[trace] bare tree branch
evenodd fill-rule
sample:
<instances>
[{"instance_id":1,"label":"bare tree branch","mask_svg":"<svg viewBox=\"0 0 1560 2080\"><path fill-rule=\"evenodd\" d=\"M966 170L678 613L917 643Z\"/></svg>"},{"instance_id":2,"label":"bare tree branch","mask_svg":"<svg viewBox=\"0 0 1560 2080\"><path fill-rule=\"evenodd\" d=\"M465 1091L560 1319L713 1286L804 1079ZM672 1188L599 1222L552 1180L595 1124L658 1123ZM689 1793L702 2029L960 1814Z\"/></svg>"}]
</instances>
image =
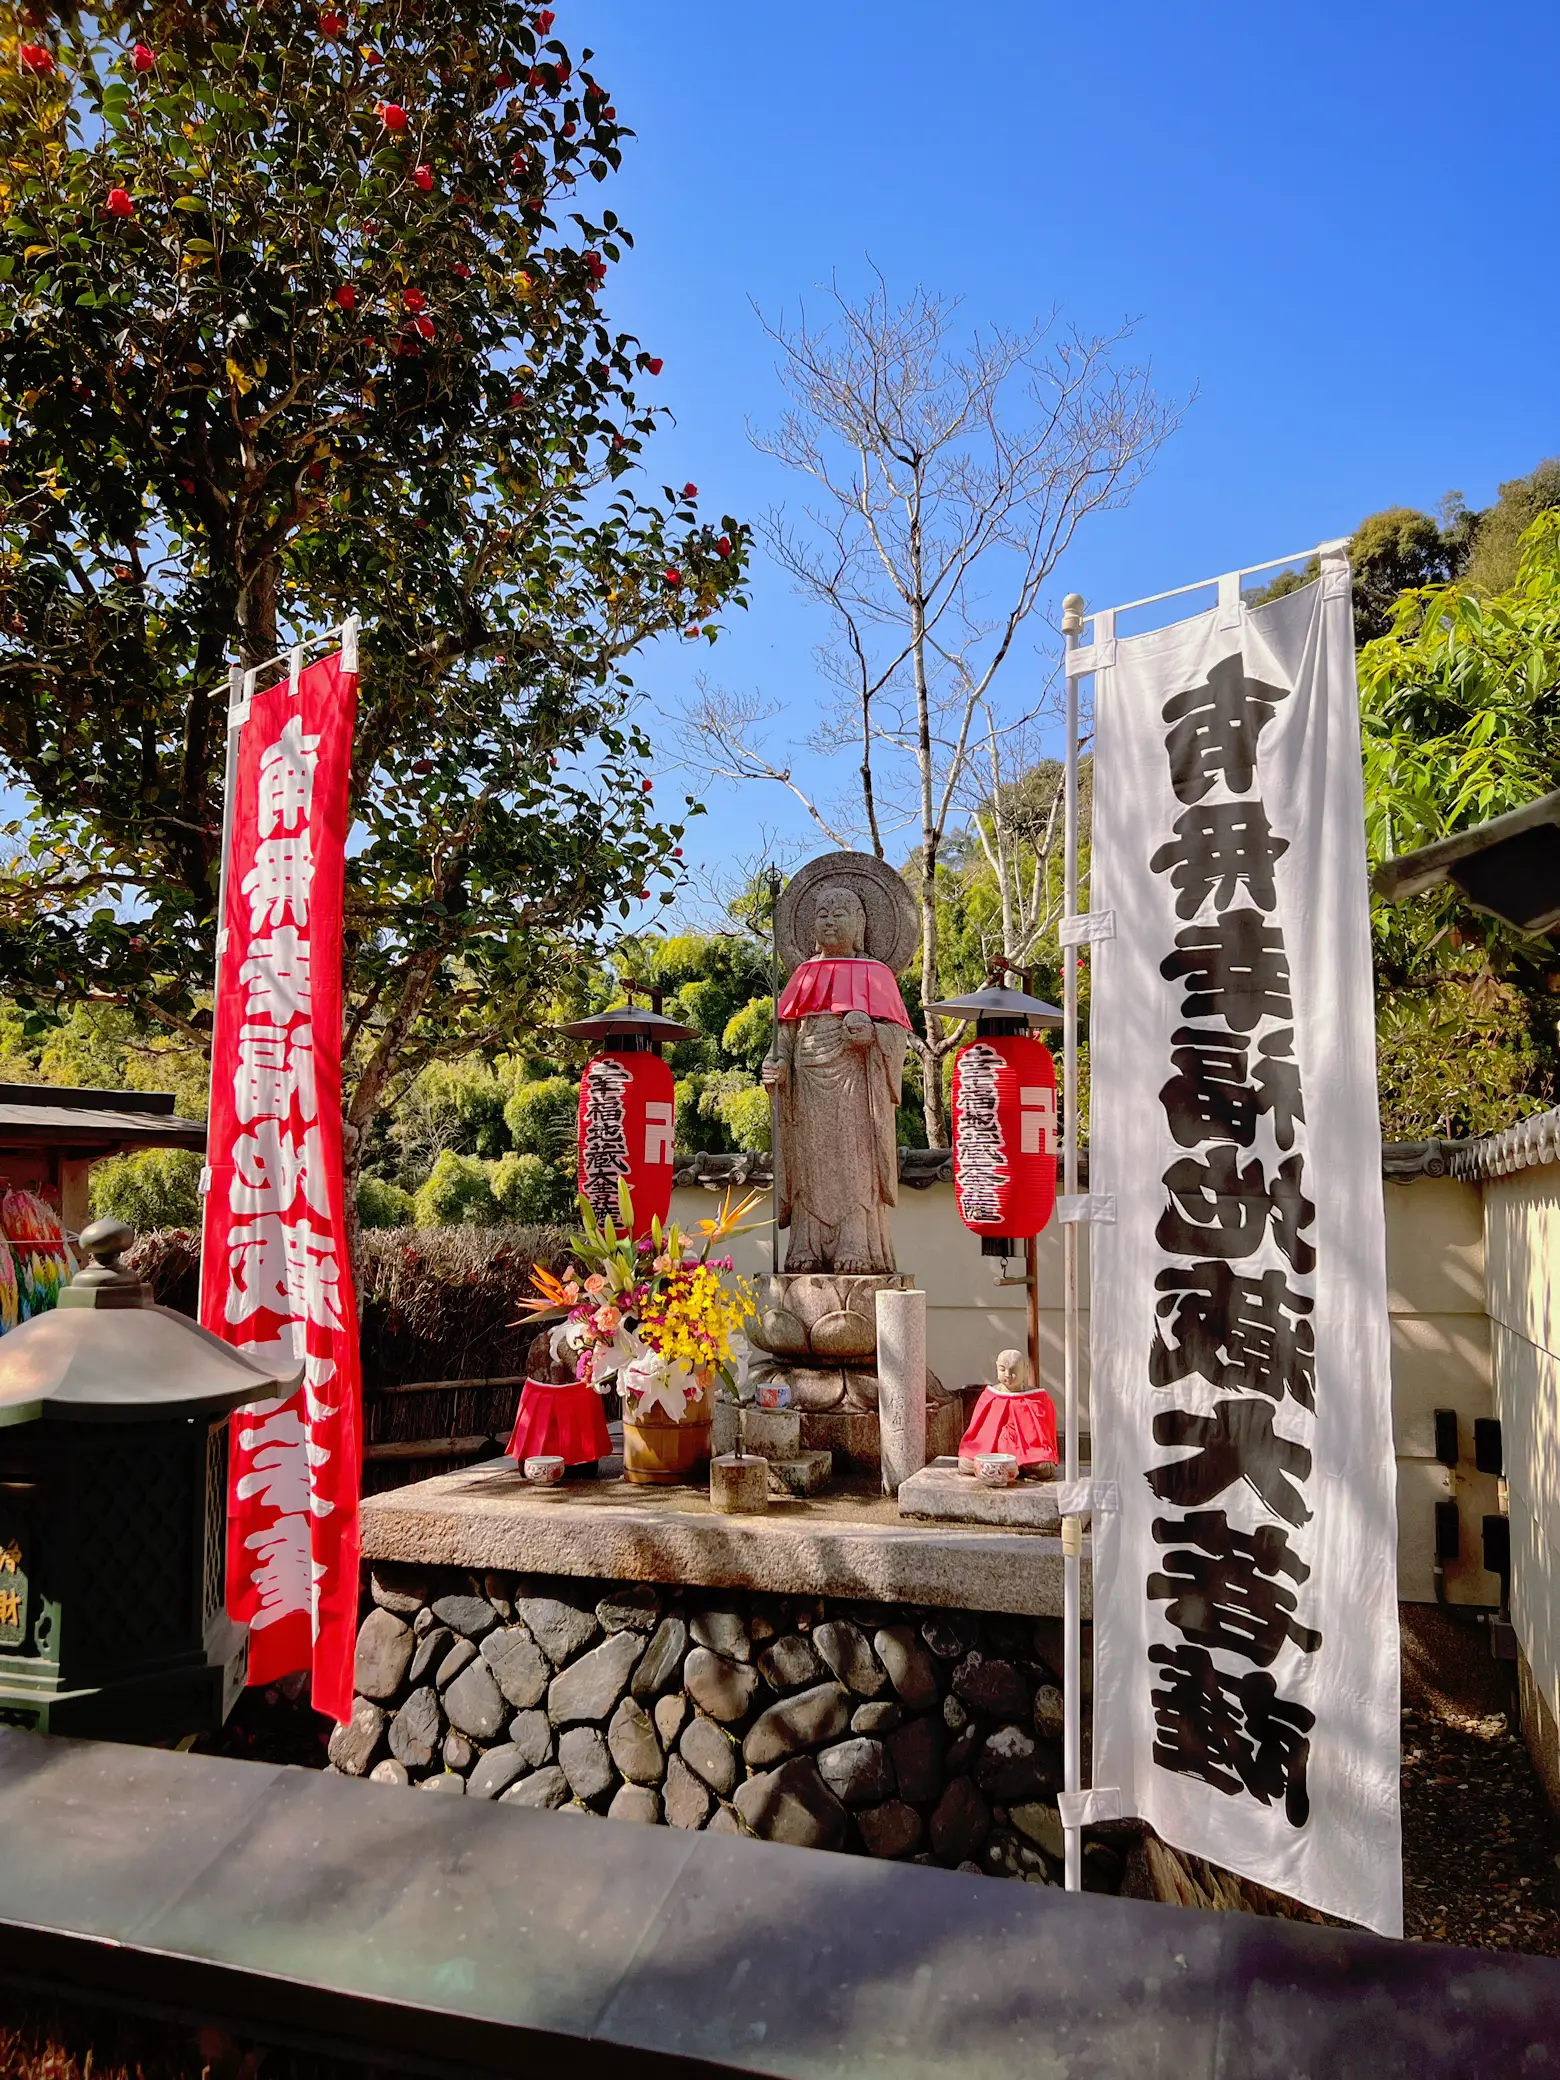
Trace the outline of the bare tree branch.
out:
<instances>
[{"instance_id":1,"label":"bare tree branch","mask_svg":"<svg viewBox=\"0 0 1560 2080\"><path fill-rule=\"evenodd\" d=\"M801 519L772 513L764 530L770 552L800 593L825 609L835 632L823 670L832 697L811 740L814 751L855 754L862 823L879 857L897 817L918 828L922 1001L940 996L936 876L951 813L963 807L1003 892L1003 957L1026 961L1055 920L1049 865L1056 832L1053 798L1040 835L1008 824L1016 805L1010 753L1039 709L999 717L994 694L1051 577L1087 516L1125 504L1182 414L1156 397L1147 367L1124 359L1132 327L1094 336L1063 326L1055 311L1019 333L993 327L959 336L960 303L920 288L897 304L879 272L856 300L831 283L825 322L759 319L775 347L788 403L776 427L750 437L807 486ZM684 720L689 757L723 778L783 785L835 844L847 819L825 813L764 739L779 707L703 689ZM928 1138L947 1141L940 1063L956 1042L929 1016L920 1051ZM974 783L976 747L983 734L991 779Z\"/></svg>"}]
</instances>

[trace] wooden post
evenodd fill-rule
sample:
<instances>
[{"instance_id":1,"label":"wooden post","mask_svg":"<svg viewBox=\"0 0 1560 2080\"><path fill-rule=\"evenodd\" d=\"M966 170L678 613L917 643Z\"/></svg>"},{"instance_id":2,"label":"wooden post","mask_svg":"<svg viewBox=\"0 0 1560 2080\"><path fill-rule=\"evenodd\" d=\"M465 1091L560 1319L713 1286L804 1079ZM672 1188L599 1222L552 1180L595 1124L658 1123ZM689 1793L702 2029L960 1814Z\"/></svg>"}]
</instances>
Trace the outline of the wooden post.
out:
<instances>
[{"instance_id":1,"label":"wooden post","mask_svg":"<svg viewBox=\"0 0 1560 2080\"><path fill-rule=\"evenodd\" d=\"M1029 1369L1029 1385L1037 1390L1041 1384L1039 1335L1038 1278L1038 1252L1037 1237L1028 1237L1025 1242L1025 1272L1027 1291L1027 1330Z\"/></svg>"}]
</instances>

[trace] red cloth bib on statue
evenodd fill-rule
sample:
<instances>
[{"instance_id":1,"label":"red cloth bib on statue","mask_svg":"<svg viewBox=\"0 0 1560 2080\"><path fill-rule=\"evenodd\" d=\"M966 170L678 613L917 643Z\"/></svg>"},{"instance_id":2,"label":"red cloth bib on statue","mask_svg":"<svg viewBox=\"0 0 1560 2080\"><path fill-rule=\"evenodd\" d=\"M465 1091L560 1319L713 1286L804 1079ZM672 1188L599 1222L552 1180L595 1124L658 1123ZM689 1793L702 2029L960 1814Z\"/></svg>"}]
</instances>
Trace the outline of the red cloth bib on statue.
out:
<instances>
[{"instance_id":1,"label":"red cloth bib on statue","mask_svg":"<svg viewBox=\"0 0 1560 2080\"><path fill-rule=\"evenodd\" d=\"M576 1383L555 1385L527 1379L506 1453L522 1468L526 1457L560 1455L570 1467L594 1462L609 1455L612 1447L599 1392L591 1385Z\"/></svg>"},{"instance_id":2,"label":"red cloth bib on statue","mask_svg":"<svg viewBox=\"0 0 1560 2080\"><path fill-rule=\"evenodd\" d=\"M812 1015L860 1011L876 1019L888 1020L910 1030L910 1022L893 973L884 963L866 958L838 958L818 956L803 962L794 972L781 995L777 1014L780 1022L795 1022Z\"/></svg>"},{"instance_id":3,"label":"red cloth bib on statue","mask_svg":"<svg viewBox=\"0 0 1560 2080\"><path fill-rule=\"evenodd\" d=\"M961 1456L991 1453L1011 1453L1022 1465L1053 1465L1059 1463L1055 1408L1048 1393L1039 1388L1022 1394L1006 1394L987 1386L976 1405L975 1412L958 1448Z\"/></svg>"}]
</instances>

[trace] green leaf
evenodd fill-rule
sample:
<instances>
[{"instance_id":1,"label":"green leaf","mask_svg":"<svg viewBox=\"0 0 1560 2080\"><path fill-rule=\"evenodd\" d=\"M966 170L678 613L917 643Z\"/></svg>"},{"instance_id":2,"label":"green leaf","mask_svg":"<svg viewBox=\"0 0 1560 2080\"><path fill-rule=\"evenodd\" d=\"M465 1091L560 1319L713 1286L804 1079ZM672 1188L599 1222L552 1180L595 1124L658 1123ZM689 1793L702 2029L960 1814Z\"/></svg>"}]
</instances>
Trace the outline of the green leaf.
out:
<instances>
[{"instance_id":1,"label":"green leaf","mask_svg":"<svg viewBox=\"0 0 1560 2080\"><path fill-rule=\"evenodd\" d=\"M203 213L208 205L198 197L186 195L175 198L172 207L177 210L189 213Z\"/></svg>"}]
</instances>

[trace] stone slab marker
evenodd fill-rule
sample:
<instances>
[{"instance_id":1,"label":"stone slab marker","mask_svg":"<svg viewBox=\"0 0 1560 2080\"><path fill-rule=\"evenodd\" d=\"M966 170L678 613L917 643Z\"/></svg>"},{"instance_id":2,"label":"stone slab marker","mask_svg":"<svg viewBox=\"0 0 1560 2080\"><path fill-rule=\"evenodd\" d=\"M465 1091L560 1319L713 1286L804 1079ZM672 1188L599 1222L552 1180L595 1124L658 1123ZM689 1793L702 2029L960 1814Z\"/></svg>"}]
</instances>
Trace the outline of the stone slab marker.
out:
<instances>
[{"instance_id":1,"label":"stone slab marker","mask_svg":"<svg viewBox=\"0 0 1560 2080\"><path fill-rule=\"evenodd\" d=\"M900 1484L926 1464L926 1297L923 1290L880 1289L876 1296L877 1354L882 1481L884 1493L897 1494Z\"/></svg>"}]
</instances>

